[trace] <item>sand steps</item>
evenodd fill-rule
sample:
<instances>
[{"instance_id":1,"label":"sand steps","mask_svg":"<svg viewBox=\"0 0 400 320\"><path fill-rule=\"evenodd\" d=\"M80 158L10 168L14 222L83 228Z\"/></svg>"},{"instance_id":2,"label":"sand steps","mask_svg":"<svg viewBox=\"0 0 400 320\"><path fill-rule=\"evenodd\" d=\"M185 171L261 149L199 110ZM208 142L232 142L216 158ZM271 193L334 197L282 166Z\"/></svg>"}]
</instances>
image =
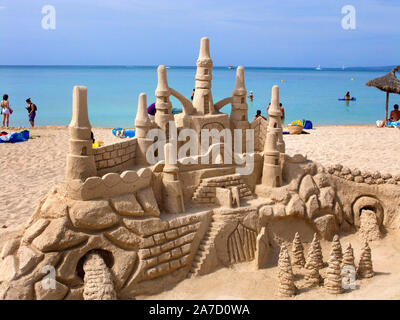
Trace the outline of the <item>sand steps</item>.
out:
<instances>
[{"instance_id":1,"label":"sand steps","mask_svg":"<svg viewBox=\"0 0 400 320\"><path fill-rule=\"evenodd\" d=\"M224 188L228 188L239 187L240 198L243 199L249 198L253 195L250 189L244 181L240 174L232 174L223 176L202 179L198 187L194 193L192 199L193 200L199 203L214 203L216 196L216 187Z\"/></svg>"},{"instance_id":2,"label":"sand steps","mask_svg":"<svg viewBox=\"0 0 400 320\"><path fill-rule=\"evenodd\" d=\"M204 262L210 253L211 246L214 244L215 239L224 223L219 221L215 221L213 217L209 229L204 236L200 244L197 252L193 260L192 266L188 274L188 278L191 278L197 276L201 270Z\"/></svg>"}]
</instances>

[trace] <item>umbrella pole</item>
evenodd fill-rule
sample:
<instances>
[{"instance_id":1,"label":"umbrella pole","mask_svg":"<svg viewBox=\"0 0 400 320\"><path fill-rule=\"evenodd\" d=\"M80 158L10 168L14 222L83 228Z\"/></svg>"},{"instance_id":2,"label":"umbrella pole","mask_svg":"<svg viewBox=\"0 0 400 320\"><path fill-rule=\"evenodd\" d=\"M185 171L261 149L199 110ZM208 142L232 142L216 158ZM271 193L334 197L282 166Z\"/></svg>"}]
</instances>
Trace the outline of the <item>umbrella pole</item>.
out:
<instances>
[{"instance_id":1,"label":"umbrella pole","mask_svg":"<svg viewBox=\"0 0 400 320\"><path fill-rule=\"evenodd\" d=\"M386 95L386 103L385 118L385 123L387 124L388 117L388 113L389 97L389 92L387 92Z\"/></svg>"}]
</instances>

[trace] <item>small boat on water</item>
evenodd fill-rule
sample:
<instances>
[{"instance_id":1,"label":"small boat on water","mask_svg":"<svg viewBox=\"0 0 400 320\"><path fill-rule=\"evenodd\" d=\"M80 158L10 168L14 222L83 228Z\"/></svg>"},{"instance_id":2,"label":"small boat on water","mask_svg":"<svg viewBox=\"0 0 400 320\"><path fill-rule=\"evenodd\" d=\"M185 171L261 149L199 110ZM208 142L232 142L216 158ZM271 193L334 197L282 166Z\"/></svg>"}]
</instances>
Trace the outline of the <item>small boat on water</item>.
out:
<instances>
[{"instance_id":1,"label":"small boat on water","mask_svg":"<svg viewBox=\"0 0 400 320\"><path fill-rule=\"evenodd\" d=\"M315 69L319 71L322 70L321 65L317 65L319 66Z\"/></svg>"},{"instance_id":2,"label":"small boat on water","mask_svg":"<svg viewBox=\"0 0 400 320\"><path fill-rule=\"evenodd\" d=\"M232 66L228 66L228 69L232 70L233 69L236 67Z\"/></svg>"}]
</instances>

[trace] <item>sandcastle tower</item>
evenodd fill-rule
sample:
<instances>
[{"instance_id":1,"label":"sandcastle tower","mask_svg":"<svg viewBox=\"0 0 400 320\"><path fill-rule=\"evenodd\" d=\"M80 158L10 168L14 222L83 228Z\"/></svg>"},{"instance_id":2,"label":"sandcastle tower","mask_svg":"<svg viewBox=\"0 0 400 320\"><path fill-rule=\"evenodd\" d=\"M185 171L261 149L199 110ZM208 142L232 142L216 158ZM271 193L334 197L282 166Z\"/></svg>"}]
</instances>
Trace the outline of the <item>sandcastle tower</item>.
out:
<instances>
[{"instance_id":1,"label":"sandcastle tower","mask_svg":"<svg viewBox=\"0 0 400 320\"><path fill-rule=\"evenodd\" d=\"M342 267L342 268L345 266L350 266L355 268L355 264L354 253L353 249L350 243L348 243L343 256Z\"/></svg>"},{"instance_id":2,"label":"sandcastle tower","mask_svg":"<svg viewBox=\"0 0 400 320\"><path fill-rule=\"evenodd\" d=\"M372 261L371 250L369 246L367 241L365 241L363 249L361 255L358 268L357 271L357 276L360 278L370 278L374 276L373 266Z\"/></svg>"},{"instance_id":3,"label":"sandcastle tower","mask_svg":"<svg viewBox=\"0 0 400 320\"><path fill-rule=\"evenodd\" d=\"M328 267L325 280L324 281L324 286L327 291L332 294L339 294L343 293L344 289L343 291L341 272L340 263L336 255L333 250L332 250L330 258L328 262Z\"/></svg>"},{"instance_id":4,"label":"sandcastle tower","mask_svg":"<svg viewBox=\"0 0 400 320\"><path fill-rule=\"evenodd\" d=\"M278 266L279 269L278 273L279 281L279 285L278 292L280 296L287 297L295 296L297 289L294 282L294 276L287 248L282 245L281 250L279 257Z\"/></svg>"},{"instance_id":5,"label":"sandcastle tower","mask_svg":"<svg viewBox=\"0 0 400 320\"><path fill-rule=\"evenodd\" d=\"M235 88L232 94L232 109L230 117L231 127L233 129L238 129L242 130L242 151L245 152L246 150L246 129L249 129L250 125L248 121L248 108L246 96L247 96L247 91L245 85L244 67L238 66L236 73L236 77Z\"/></svg>"},{"instance_id":6,"label":"sandcastle tower","mask_svg":"<svg viewBox=\"0 0 400 320\"><path fill-rule=\"evenodd\" d=\"M146 159L146 152L149 147L154 142L151 140L146 138L148 131L151 129L152 125L147 112L147 95L142 92L139 96L137 114L135 121L135 127L136 131L135 136L137 139L136 162L136 164L141 165L148 165L148 161Z\"/></svg>"},{"instance_id":7,"label":"sandcastle tower","mask_svg":"<svg viewBox=\"0 0 400 320\"><path fill-rule=\"evenodd\" d=\"M167 143L165 146L165 165L163 171L163 175L162 179L163 185L163 199L164 209L169 213L173 214L182 213L185 211L184 204L183 196L182 187L181 183L179 179L179 168L176 163L176 159L173 159L175 152L174 152L172 143Z\"/></svg>"},{"instance_id":8,"label":"sandcastle tower","mask_svg":"<svg viewBox=\"0 0 400 320\"><path fill-rule=\"evenodd\" d=\"M155 121L159 128L165 132L167 141L169 140L169 126L171 121L174 122L174 116L172 113L172 105L170 101L170 92L167 79L167 72L165 66L161 65L158 68L158 84L155 92L156 98L156 110Z\"/></svg>"},{"instance_id":9,"label":"sandcastle tower","mask_svg":"<svg viewBox=\"0 0 400 320\"><path fill-rule=\"evenodd\" d=\"M304 267L305 263L304 250L304 248L301 242L300 236L298 232L296 232L295 237L293 241L292 247L292 251L294 259L293 264L297 266Z\"/></svg>"},{"instance_id":10,"label":"sandcastle tower","mask_svg":"<svg viewBox=\"0 0 400 320\"><path fill-rule=\"evenodd\" d=\"M342 249L339 237L338 235L335 235L333 239L332 246L332 254L334 254L337 259L340 263L342 263L343 255Z\"/></svg>"},{"instance_id":11,"label":"sandcastle tower","mask_svg":"<svg viewBox=\"0 0 400 320\"><path fill-rule=\"evenodd\" d=\"M323 261L322 250L317 234L315 233L311 244L308 252L307 259L305 267L306 268L308 269L308 264L312 262L315 263L315 264L318 269L322 269L324 265Z\"/></svg>"},{"instance_id":12,"label":"sandcastle tower","mask_svg":"<svg viewBox=\"0 0 400 320\"><path fill-rule=\"evenodd\" d=\"M195 92L193 100L193 105L199 115L215 114L212 94L211 90L212 86L212 70L213 64L212 60L210 56L210 47L209 38L205 37L201 39L199 56L197 62L197 70L195 80Z\"/></svg>"},{"instance_id":13,"label":"sandcastle tower","mask_svg":"<svg viewBox=\"0 0 400 320\"><path fill-rule=\"evenodd\" d=\"M268 112L269 120L268 128L268 132L275 133L277 136L277 147L279 152L283 154L285 153L285 143L283 139L281 114L279 102L279 86L276 85L272 87L271 104Z\"/></svg>"},{"instance_id":14,"label":"sandcastle tower","mask_svg":"<svg viewBox=\"0 0 400 320\"><path fill-rule=\"evenodd\" d=\"M69 142L70 148L67 156L66 175L66 179L69 180L79 179L83 181L90 177L97 176L97 171L92 150L91 127L88 116L87 93L87 87L75 86L73 90L73 102L72 119L69 126L69 131L70 137Z\"/></svg>"},{"instance_id":15,"label":"sandcastle tower","mask_svg":"<svg viewBox=\"0 0 400 320\"><path fill-rule=\"evenodd\" d=\"M277 134L272 132L268 132L266 140L264 147L264 160L262 180L262 185L269 187L282 187L282 172L280 158L280 153L277 147Z\"/></svg>"}]
</instances>

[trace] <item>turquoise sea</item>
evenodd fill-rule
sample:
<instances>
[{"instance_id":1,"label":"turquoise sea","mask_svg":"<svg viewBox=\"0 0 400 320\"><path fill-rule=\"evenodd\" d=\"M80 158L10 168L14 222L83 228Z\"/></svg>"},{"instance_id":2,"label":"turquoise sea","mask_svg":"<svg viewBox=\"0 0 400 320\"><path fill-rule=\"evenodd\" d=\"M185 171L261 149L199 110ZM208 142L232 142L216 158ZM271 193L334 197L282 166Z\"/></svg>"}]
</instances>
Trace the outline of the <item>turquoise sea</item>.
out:
<instances>
[{"instance_id":1,"label":"turquoise sea","mask_svg":"<svg viewBox=\"0 0 400 320\"><path fill-rule=\"evenodd\" d=\"M138 95L142 92L147 93L149 105L155 101L154 93L157 83L156 67L131 67L53 66L49 67L29 66L1 66L0 71L0 94L7 93L10 97L10 104L14 111L9 124L16 127L29 125L25 108L25 101L29 96L38 108L36 125L67 125L71 117L72 89L74 85L83 85L88 87L88 97L90 118L92 126L119 127L133 127L136 114ZM253 91L255 98L253 102L248 101L249 107L249 117L253 117L258 109L265 115L270 98L272 85L280 85L280 95L286 114L286 122L299 119L310 119L315 125L336 124L369 124L384 118L385 94L377 89L368 87L364 84L369 80L386 74L391 68L381 68L377 70L363 69L344 70L340 69L324 69L320 71L312 69L276 68L245 68L247 91ZM167 69L169 85L189 98L194 87L195 67L171 67ZM231 95L235 85L235 70L231 70L226 67L215 67L213 71L213 94L214 102ZM337 101L348 91L357 98L356 102L343 102ZM400 104L400 95L391 95L390 110L395 103ZM171 98L174 107L180 108L179 101ZM230 112L230 106L225 106L222 112Z\"/></svg>"}]
</instances>

